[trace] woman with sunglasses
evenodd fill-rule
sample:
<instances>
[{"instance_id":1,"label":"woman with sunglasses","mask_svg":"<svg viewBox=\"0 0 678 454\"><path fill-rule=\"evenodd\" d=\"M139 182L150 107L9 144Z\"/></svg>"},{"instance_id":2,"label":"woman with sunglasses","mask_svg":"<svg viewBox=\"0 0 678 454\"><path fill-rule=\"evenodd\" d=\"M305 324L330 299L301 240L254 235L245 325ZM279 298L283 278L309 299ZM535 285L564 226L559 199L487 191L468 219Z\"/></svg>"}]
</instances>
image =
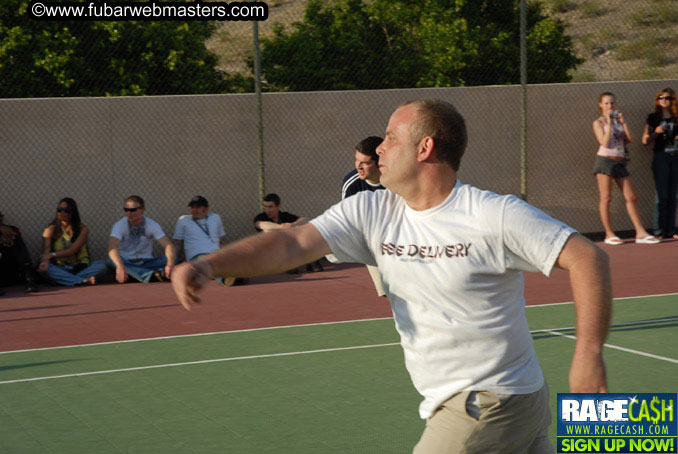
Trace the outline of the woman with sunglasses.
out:
<instances>
[{"instance_id":1,"label":"woman with sunglasses","mask_svg":"<svg viewBox=\"0 0 678 454\"><path fill-rule=\"evenodd\" d=\"M636 231L635 243L650 244L655 244L661 241L649 234L643 226L637 208L637 197L630 180L629 174L626 167L625 145L633 140L622 113L616 110L616 98L613 93L605 92L600 95L598 105L601 116L593 122L593 129L600 146L597 153L594 171L597 181L600 196L599 209L602 223L605 230L605 243L611 245L619 245L625 243L612 230L610 219L610 208L612 185L613 181L618 185L624 197L627 211Z\"/></svg>"},{"instance_id":2,"label":"woman with sunglasses","mask_svg":"<svg viewBox=\"0 0 678 454\"><path fill-rule=\"evenodd\" d=\"M80 284L96 284L96 277L106 272L106 263L102 260L91 263L86 244L89 232L89 228L81 222L76 202L71 198L64 198L58 204L56 218L43 230L43 251L38 271L42 272L61 285L72 286Z\"/></svg>"},{"instance_id":3,"label":"woman with sunglasses","mask_svg":"<svg viewBox=\"0 0 678 454\"><path fill-rule=\"evenodd\" d=\"M655 233L666 238L678 239L675 223L676 211L676 200L678 189L678 102L674 91L670 88L665 88L657 93L654 103L655 111L648 115L642 139L644 146L654 141L652 167L657 195L658 229Z\"/></svg>"}]
</instances>

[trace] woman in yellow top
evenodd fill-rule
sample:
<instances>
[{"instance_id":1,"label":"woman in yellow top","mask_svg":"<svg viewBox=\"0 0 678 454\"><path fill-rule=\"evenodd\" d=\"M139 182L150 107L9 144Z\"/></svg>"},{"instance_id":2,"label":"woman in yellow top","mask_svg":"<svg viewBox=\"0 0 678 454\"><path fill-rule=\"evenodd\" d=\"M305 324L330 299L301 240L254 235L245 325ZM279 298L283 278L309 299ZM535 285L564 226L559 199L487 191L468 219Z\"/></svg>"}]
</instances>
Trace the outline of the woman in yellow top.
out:
<instances>
[{"instance_id":1,"label":"woman in yellow top","mask_svg":"<svg viewBox=\"0 0 678 454\"><path fill-rule=\"evenodd\" d=\"M43 251L38 271L45 273L50 278L60 284L68 286L73 286L79 284L96 284L96 277L106 272L106 263L102 260L91 263L86 244L90 228L80 222L80 217L76 202L71 198L64 198L58 204L56 216L50 225L43 230Z\"/></svg>"}]
</instances>

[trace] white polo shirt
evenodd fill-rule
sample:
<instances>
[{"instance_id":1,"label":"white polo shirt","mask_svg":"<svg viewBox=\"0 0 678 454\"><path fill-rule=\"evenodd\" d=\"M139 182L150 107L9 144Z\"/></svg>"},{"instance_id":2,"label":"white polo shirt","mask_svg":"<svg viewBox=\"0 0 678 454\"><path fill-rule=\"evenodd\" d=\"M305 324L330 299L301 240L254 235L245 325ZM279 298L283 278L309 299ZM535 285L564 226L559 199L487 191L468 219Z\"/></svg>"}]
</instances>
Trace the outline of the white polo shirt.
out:
<instances>
[{"instance_id":1,"label":"white polo shirt","mask_svg":"<svg viewBox=\"0 0 678 454\"><path fill-rule=\"evenodd\" d=\"M422 418L429 418L440 404L456 393L467 390L485 390L506 394L526 394L539 390L544 381L533 347L525 314L523 271L538 271L549 275L566 241L576 231L514 196L502 196L458 183L441 205L422 211L412 210L401 197L388 190L359 193L342 201L311 222L317 227L339 260L378 266L405 354L405 363L414 385L424 398L418 410Z\"/></svg>"},{"instance_id":2,"label":"white polo shirt","mask_svg":"<svg viewBox=\"0 0 678 454\"><path fill-rule=\"evenodd\" d=\"M219 249L219 239L225 235L225 231L222 222L221 217L217 214L211 213L207 213L205 218L197 220L193 219L191 215L184 215L179 218L177 222L173 238L184 242L185 255L189 260L200 254L205 254L213 252Z\"/></svg>"}]
</instances>

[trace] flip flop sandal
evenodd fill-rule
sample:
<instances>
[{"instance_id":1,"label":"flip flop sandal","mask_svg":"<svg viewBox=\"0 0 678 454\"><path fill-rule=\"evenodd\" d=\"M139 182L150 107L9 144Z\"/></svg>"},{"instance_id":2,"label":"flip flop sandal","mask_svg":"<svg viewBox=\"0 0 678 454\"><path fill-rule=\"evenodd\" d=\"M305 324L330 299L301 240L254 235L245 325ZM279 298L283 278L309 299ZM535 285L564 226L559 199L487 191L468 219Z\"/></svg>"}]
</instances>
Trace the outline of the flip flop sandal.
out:
<instances>
[{"instance_id":1,"label":"flip flop sandal","mask_svg":"<svg viewBox=\"0 0 678 454\"><path fill-rule=\"evenodd\" d=\"M637 238L635 239L635 243L640 244L657 244L661 242L661 240L656 238L652 235L649 235L643 238Z\"/></svg>"},{"instance_id":2,"label":"flip flop sandal","mask_svg":"<svg viewBox=\"0 0 678 454\"><path fill-rule=\"evenodd\" d=\"M615 236L614 237L606 238L604 241L605 244L612 245L619 245L624 244L624 241L619 238L620 237Z\"/></svg>"}]
</instances>

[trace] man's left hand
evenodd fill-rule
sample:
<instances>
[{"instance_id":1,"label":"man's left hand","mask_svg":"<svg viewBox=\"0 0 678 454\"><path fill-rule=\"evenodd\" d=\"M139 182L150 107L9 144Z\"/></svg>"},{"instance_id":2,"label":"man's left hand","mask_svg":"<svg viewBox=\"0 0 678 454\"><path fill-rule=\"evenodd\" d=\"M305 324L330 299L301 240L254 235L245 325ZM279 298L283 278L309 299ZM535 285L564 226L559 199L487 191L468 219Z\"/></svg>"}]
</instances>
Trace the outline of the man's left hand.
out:
<instances>
[{"instance_id":1,"label":"man's left hand","mask_svg":"<svg viewBox=\"0 0 678 454\"><path fill-rule=\"evenodd\" d=\"M195 262L185 262L179 265L171 280L171 283L177 297L182 305L186 310L190 311L193 304L200 303L200 299L196 294L207 282L211 277L211 266L203 261L197 261Z\"/></svg>"}]
</instances>

